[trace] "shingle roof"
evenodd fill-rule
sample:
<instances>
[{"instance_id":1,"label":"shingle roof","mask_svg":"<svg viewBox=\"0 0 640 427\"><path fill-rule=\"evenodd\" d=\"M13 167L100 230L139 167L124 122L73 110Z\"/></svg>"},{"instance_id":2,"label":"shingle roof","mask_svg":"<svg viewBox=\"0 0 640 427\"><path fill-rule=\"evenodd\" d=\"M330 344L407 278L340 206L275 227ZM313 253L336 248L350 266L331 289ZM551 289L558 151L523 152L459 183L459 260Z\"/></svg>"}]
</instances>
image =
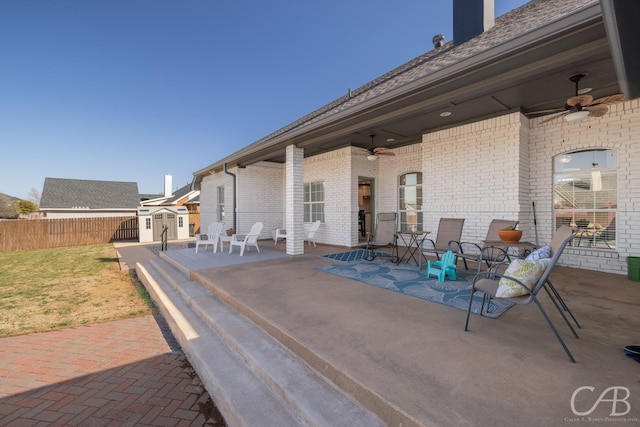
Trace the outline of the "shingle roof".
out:
<instances>
[{"instance_id":1,"label":"shingle roof","mask_svg":"<svg viewBox=\"0 0 640 427\"><path fill-rule=\"evenodd\" d=\"M457 46L450 42L444 44L441 48L432 50L406 63L334 101L247 146L218 162L223 163L227 159L236 158L268 144L276 138L297 129L308 127L321 120L357 106L371 99L387 93L395 89L445 70L449 67L534 30L544 25L562 18L580 9L598 2L598 0L534 0L497 18L494 26L485 32Z\"/></svg>"},{"instance_id":2,"label":"shingle roof","mask_svg":"<svg viewBox=\"0 0 640 427\"><path fill-rule=\"evenodd\" d=\"M45 178L40 204L40 209L76 209L80 208L87 209L136 209L139 204L138 184L134 182L100 181L56 178Z\"/></svg>"}]
</instances>

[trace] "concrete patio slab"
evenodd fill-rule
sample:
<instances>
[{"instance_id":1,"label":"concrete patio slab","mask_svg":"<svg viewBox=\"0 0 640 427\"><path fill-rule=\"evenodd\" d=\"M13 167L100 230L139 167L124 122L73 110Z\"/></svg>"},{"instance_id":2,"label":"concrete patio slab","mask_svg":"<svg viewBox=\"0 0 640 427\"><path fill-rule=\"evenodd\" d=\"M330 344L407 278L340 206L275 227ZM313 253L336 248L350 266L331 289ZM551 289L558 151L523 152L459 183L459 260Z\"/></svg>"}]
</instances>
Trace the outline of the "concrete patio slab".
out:
<instances>
[{"instance_id":1,"label":"concrete patio slab","mask_svg":"<svg viewBox=\"0 0 640 427\"><path fill-rule=\"evenodd\" d=\"M302 256L274 259L268 262L203 269L192 273L195 279L272 333L340 387L348 390L362 403L392 425L403 414L417 425L565 425L590 409L608 387L624 387L630 391L628 413L616 416L616 420L636 422L640 419L640 365L622 352L623 345L640 341L640 284L618 275L558 267L550 277L582 326L579 339L574 339L546 296L541 297L543 303L577 360L571 364L535 306L515 307L496 320L472 316L469 332L463 331L466 312L317 271L316 267L333 262L317 255L341 250L320 247ZM610 417L612 406L601 403L588 415L593 419ZM584 386L593 386L594 392L580 391L571 402L575 391Z\"/></svg>"}]
</instances>

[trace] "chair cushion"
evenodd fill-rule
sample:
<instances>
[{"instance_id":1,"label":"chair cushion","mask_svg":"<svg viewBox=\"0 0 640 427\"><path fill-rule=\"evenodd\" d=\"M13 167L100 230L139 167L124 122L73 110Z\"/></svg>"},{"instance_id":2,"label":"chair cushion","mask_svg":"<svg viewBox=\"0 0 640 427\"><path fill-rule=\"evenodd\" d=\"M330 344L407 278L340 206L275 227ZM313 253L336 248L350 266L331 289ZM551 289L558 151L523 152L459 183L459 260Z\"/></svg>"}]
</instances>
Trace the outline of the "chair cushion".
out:
<instances>
[{"instance_id":1,"label":"chair cushion","mask_svg":"<svg viewBox=\"0 0 640 427\"><path fill-rule=\"evenodd\" d=\"M506 270L504 275L517 279L525 285L530 290L528 291L514 281L506 277L501 278L494 297L503 298L507 298L520 296L529 294L542 276L551 259L547 258L532 262L528 262L522 259L514 259Z\"/></svg>"},{"instance_id":2,"label":"chair cushion","mask_svg":"<svg viewBox=\"0 0 640 427\"><path fill-rule=\"evenodd\" d=\"M528 255L525 259L525 261L529 262L533 262L542 259L550 258L551 254L551 247L549 246L544 246L535 250Z\"/></svg>"}]
</instances>

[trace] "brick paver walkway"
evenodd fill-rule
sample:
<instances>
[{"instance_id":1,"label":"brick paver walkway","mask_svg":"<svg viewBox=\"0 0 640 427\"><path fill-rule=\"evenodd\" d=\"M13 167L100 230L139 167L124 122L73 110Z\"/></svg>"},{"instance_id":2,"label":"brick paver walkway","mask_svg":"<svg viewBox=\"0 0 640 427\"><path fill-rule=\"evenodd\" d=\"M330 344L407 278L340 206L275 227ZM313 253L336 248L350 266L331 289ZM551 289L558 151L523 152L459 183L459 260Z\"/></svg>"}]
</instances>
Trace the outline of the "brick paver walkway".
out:
<instances>
[{"instance_id":1,"label":"brick paver walkway","mask_svg":"<svg viewBox=\"0 0 640 427\"><path fill-rule=\"evenodd\" d=\"M5 426L135 426L224 426L223 422L197 376L181 352L171 350L153 316L136 318L72 328L49 332L0 339L0 425Z\"/></svg>"}]
</instances>

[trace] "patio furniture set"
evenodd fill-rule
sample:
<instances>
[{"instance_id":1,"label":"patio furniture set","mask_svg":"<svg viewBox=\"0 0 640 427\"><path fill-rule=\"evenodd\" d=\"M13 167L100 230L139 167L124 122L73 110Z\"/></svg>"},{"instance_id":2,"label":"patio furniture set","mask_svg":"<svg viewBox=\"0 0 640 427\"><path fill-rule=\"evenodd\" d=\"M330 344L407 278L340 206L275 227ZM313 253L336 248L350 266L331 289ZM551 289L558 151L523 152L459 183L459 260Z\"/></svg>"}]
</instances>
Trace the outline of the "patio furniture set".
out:
<instances>
[{"instance_id":1,"label":"patio furniture set","mask_svg":"<svg viewBox=\"0 0 640 427\"><path fill-rule=\"evenodd\" d=\"M376 220L376 234L370 234L367 242L365 259L370 261L380 254L379 250L386 247L391 249L390 257L395 263L415 261L420 271L426 255L435 256L436 260L427 260L427 277L436 276L441 283L447 279L456 280L457 260L462 260L465 270L469 270L468 262L475 262L478 268L470 284L471 292L464 331L468 330L470 316L474 295L479 292L482 296L481 316L488 308L487 299L500 298L516 305L535 304L570 360L575 363L575 360L558 331L538 299L539 293L543 288L576 339L578 335L567 317L571 317L577 328L582 328L549 278L565 247L578 235L579 231L567 225L559 226L549 245L539 245L528 242L504 241L499 238L498 230L516 228L518 221L495 219L490 223L485 240L479 243L460 241L464 219L450 218L440 218L436 241L427 238L428 232L396 232L396 213L381 213ZM405 247L404 255L399 255L399 242ZM481 269L486 264L486 271Z\"/></svg>"},{"instance_id":2,"label":"patio furniture set","mask_svg":"<svg viewBox=\"0 0 640 427\"><path fill-rule=\"evenodd\" d=\"M213 222L208 226L207 233L196 235L195 248L197 254L200 246L213 246L213 253L217 253L217 247L219 242L221 253L224 249L224 242L229 243L229 253L232 253L234 245L240 247L240 256L243 256L246 248L253 246L259 252L258 240L263 227L263 222L257 222L253 224L248 234L238 234L232 231L224 232L224 222Z\"/></svg>"}]
</instances>

